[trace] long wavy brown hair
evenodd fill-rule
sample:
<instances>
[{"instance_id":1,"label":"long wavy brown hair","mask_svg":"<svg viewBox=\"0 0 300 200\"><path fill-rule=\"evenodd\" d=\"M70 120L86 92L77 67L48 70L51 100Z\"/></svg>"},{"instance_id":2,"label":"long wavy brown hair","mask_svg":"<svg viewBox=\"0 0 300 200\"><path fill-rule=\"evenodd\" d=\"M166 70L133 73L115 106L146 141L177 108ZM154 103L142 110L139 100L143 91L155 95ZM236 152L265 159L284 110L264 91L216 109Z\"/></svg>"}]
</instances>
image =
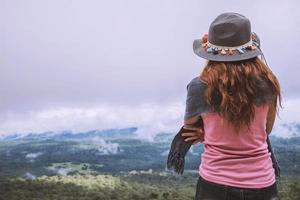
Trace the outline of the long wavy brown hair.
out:
<instances>
[{"instance_id":1,"label":"long wavy brown hair","mask_svg":"<svg viewBox=\"0 0 300 200\"><path fill-rule=\"evenodd\" d=\"M202 81L206 83L208 87L205 93L208 105L213 107L221 117L223 123L224 120L232 124L238 134L240 128L244 125L248 126L247 127L249 131L250 125L254 117L255 108L254 107L255 99L258 94L265 94L269 93L273 94L273 104L275 108L278 115L278 108L277 104L279 99L280 108L281 106L281 98L280 85L278 80L269 67L259 58L256 57L248 60L231 62L208 61L199 77ZM257 85L263 80L269 85L266 91L261 91Z\"/></svg>"}]
</instances>

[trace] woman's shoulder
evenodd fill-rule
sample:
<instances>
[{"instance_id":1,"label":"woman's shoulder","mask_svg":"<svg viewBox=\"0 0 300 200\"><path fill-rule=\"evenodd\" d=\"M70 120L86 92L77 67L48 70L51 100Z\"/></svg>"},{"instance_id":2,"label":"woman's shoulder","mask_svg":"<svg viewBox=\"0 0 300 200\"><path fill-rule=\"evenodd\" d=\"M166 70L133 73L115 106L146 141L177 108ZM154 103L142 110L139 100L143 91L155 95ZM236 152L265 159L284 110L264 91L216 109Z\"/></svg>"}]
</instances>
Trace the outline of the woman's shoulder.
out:
<instances>
[{"instance_id":1,"label":"woman's shoulder","mask_svg":"<svg viewBox=\"0 0 300 200\"><path fill-rule=\"evenodd\" d=\"M186 120L193 117L201 115L202 113L206 113L210 111L210 108L207 103L205 93L206 84L201 80L200 81L199 77L193 77L195 78L191 79L187 86L186 108L185 111L184 119Z\"/></svg>"},{"instance_id":2,"label":"woman's shoulder","mask_svg":"<svg viewBox=\"0 0 300 200\"><path fill-rule=\"evenodd\" d=\"M205 89L207 85L206 84L203 80L201 80L199 76L195 76L197 77L192 78L188 84L187 85L187 89L188 89L190 85L192 87L190 88L197 89Z\"/></svg>"},{"instance_id":3,"label":"woman's shoulder","mask_svg":"<svg viewBox=\"0 0 300 200\"><path fill-rule=\"evenodd\" d=\"M257 93L256 100L256 104L258 104L269 103L273 101L275 97L273 93L272 88L268 80L260 78L261 79L257 79L256 84Z\"/></svg>"}]
</instances>

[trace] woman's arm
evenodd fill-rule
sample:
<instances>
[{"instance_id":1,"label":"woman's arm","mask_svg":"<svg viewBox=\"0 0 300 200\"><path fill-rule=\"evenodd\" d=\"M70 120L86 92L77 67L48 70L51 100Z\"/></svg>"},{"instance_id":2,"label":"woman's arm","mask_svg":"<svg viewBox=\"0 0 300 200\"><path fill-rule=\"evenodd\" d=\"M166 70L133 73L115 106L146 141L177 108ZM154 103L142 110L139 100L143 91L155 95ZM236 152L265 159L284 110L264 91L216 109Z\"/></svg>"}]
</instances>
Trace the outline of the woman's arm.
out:
<instances>
[{"instance_id":1,"label":"woman's arm","mask_svg":"<svg viewBox=\"0 0 300 200\"><path fill-rule=\"evenodd\" d=\"M272 130L275 120L276 116L276 110L275 106L276 101L274 102L270 104L269 103L269 108L267 116L266 130L267 134L270 134Z\"/></svg>"},{"instance_id":2,"label":"woman's arm","mask_svg":"<svg viewBox=\"0 0 300 200\"><path fill-rule=\"evenodd\" d=\"M184 140L187 141L193 141L193 144L201 143L204 141L204 137L203 122L201 116L197 116L189 118L186 120L184 120L184 128L190 130L196 130L192 132L182 133L182 136L186 136L188 137Z\"/></svg>"},{"instance_id":3,"label":"woman's arm","mask_svg":"<svg viewBox=\"0 0 300 200\"><path fill-rule=\"evenodd\" d=\"M184 128L194 130L202 128L202 127L195 126L195 123L199 121L199 120L203 120L201 118L201 116L196 116L194 117L189 118L185 120L184 121Z\"/></svg>"},{"instance_id":4,"label":"woman's arm","mask_svg":"<svg viewBox=\"0 0 300 200\"><path fill-rule=\"evenodd\" d=\"M203 121L201 117L201 113L207 111L207 105L205 100L206 98L204 94L205 88L206 90L206 86L201 80L200 82L199 77L196 77L191 80L187 86L187 92L186 103L183 128L188 129L186 130L191 130L191 132L183 133L182 136L190 136L184 141L190 141L194 140L195 143L203 141L204 135L203 125Z\"/></svg>"}]
</instances>

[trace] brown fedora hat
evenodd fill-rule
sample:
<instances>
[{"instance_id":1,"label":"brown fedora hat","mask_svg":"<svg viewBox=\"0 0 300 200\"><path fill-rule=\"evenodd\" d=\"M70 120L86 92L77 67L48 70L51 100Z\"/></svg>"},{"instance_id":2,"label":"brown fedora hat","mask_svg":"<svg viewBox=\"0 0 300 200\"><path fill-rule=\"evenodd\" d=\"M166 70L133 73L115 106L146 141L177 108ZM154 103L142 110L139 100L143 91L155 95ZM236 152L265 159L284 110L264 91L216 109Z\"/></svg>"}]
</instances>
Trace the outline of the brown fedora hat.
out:
<instances>
[{"instance_id":1,"label":"brown fedora hat","mask_svg":"<svg viewBox=\"0 0 300 200\"><path fill-rule=\"evenodd\" d=\"M204 34L201 39L194 40L193 47L194 53L199 56L208 60L219 61L237 61L244 60L256 57L262 54L260 47L260 42L259 37L255 33L251 31L251 25L249 19L242 15L237 13L230 12L219 15L210 25L208 34Z\"/></svg>"}]
</instances>

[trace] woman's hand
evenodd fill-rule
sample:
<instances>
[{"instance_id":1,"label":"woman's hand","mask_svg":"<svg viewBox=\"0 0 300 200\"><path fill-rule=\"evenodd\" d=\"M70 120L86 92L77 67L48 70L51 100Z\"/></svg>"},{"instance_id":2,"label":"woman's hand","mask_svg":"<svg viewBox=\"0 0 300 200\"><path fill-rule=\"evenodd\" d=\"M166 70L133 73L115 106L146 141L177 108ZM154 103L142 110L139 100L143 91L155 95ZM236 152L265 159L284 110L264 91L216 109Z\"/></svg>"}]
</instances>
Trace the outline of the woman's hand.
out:
<instances>
[{"instance_id":1,"label":"woman's hand","mask_svg":"<svg viewBox=\"0 0 300 200\"><path fill-rule=\"evenodd\" d=\"M183 136L187 136L187 137L184 141L188 142L193 141L192 145L193 144L202 143L204 140L204 132L202 128L196 128L188 127L184 127L185 129L192 130L196 130L193 132L187 132L180 134Z\"/></svg>"}]
</instances>

